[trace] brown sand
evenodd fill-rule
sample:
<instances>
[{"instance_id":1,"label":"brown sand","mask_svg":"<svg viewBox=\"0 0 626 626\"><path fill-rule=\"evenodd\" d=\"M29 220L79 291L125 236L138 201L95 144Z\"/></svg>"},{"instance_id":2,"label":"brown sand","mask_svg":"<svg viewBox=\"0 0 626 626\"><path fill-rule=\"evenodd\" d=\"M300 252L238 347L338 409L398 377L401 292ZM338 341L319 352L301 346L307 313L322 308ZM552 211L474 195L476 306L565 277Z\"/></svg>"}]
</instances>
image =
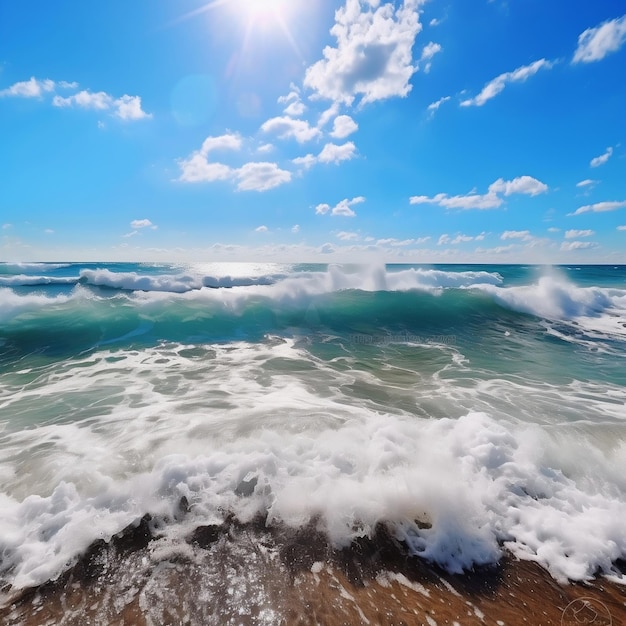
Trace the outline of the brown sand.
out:
<instances>
[{"instance_id":1,"label":"brown sand","mask_svg":"<svg viewBox=\"0 0 626 626\"><path fill-rule=\"evenodd\" d=\"M590 584L558 585L540 565L505 557L498 566L458 576L449 575L417 558L406 557L401 547L381 528L373 539L359 541L346 550L333 550L313 527L298 531L266 528L262 523L243 525L234 522L197 529L185 542L153 537L154 529L146 518L138 527L126 530L107 544L99 542L75 566L55 582L7 596L0 608L0 623L4 626L126 625L159 626L184 624L205 626L246 625L430 625L507 624L601 626L626 624L626 587L599 578Z\"/></svg>"}]
</instances>

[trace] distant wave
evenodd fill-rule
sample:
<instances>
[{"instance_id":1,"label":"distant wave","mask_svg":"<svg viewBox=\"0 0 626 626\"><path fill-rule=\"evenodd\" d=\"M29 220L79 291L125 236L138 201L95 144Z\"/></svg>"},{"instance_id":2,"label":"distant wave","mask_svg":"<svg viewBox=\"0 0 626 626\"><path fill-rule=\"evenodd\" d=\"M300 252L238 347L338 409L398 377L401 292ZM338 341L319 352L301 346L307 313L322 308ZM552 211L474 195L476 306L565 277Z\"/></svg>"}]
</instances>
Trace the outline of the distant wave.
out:
<instances>
[{"instance_id":1,"label":"distant wave","mask_svg":"<svg viewBox=\"0 0 626 626\"><path fill-rule=\"evenodd\" d=\"M542 319L575 322L582 324L586 330L608 336L617 336L626 337L626 289L577 286L562 278L551 276L545 276L540 278L536 284L506 287L480 285L480 290L492 296L497 303L512 310L533 315Z\"/></svg>"},{"instance_id":2,"label":"distant wave","mask_svg":"<svg viewBox=\"0 0 626 626\"><path fill-rule=\"evenodd\" d=\"M72 266L68 263L44 263L22 262L12 263L7 262L3 263L0 263L0 274L5 273L14 273L15 271L22 272L33 272L52 271Z\"/></svg>"},{"instance_id":3,"label":"distant wave","mask_svg":"<svg viewBox=\"0 0 626 626\"><path fill-rule=\"evenodd\" d=\"M366 268L360 271L349 272L338 266L331 266L326 272L305 272L290 274L274 274L258 276L240 277L184 274L170 275L141 275L134 272L115 272L107 269L89 270L81 270L80 275L81 282L97 286L134 291L153 291L179 293L196 290L206 287L215 288L223 288L265 286L281 282L293 287L294 292L325 293L348 289L358 289L366 291L401 291L413 289L436 289L468 286L474 284L500 284L503 280L498 274L484 271L453 272L437 270L411 269L391 272L382 267Z\"/></svg>"},{"instance_id":4,"label":"distant wave","mask_svg":"<svg viewBox=\"0 0 626 626\"><path fill-rule=\"evenodd\" d=\"M205 276L198 276L190 274L164 275L141 275L134 272L116 272L106 269L89 270L85 269L80 271L80 282L95 286L132 291L153 291L179 293L200 289L204 287L215 288L229 288L241 286L264 285L271 285L285 275L271 275L255 277Z\"/></svg>"},{"instance_id":5,"label":"distant wave","mask_svg":"<svg viewBox=\"0 0 626 626\"><path fill-rule=\"evenodd\" d=\"M76 284L80 277L56 277L29 275L19 274L21 275L5 276L0 275L0 286L12 287L46 285L69 285Z\"/></svg>"},{"instance_id":6,"label":"distant wave","mask_svg":"<svg viewBox=\"0 0 626 626\"><path fill-rule=\"evenodd\" d=\"M438 335L457 331L474 332L500 324L525 324L529 315L551 322L568 323L573 333L563 327L549 333L582 344L586 339L626 339L626 289L576 285L561 276L547 275L530 284L504 286L502 276L496 272L410 268L391 272L382 266L349 270L340 266L330 266L326 271L309 271L231 277L189 273L149 275L105 269L82 269L78 277L30 276L0 276L0 322L11 324L4 333L19 333L24 320L34 341L36 333L65 335L66 319L72 319L72 329L81 324L86 332L66 336L66 345L70 347L80 340L84 349L107 342L113 337L125 336L146 321L154 325L150 337L183 341L191 337L201 337L202 341L229 340L236 337L257 340L262 334L301 328L317 328L340 333L405 331L417 336L426 332ZM68 285L63 292L45 293L48 285ZM20 286L32 286L32 292L23 293L13 289ZM59 344L58 340L41 337L43 345Z\"/></svg>"},{"instance_id":7,"label":"distant wave","mask_svg":"<svg viewBox=\"0 0 626 626\"><path fill-rule=\"evenodd\" d=\"M454 302L448 300L446 305L458 307L471 300L471 293L481 293L495 304L509 310L550 320L569 320L581 318L599 318L611 310L615 317L623 317L626 312L626 289L577 286L561 277L543 276L534 284L503 286L503 279L497 272L477 271L450 271L414 268L391 272L380 266L350 272L339 266L330 266L326 271L239 277L183 274L144 275L134 272L117 272L106 269L82 269L78 277L32 276L26 275L0 276L0 286L7 289L0 305L0 313L8 315L11 311L60 303L59 296L46 297L44 292L19 295L10 288L19 286L74 285L74 289L63 294L63 301L83 302L96 296L88 291L91 286L125 293L131 304L142 307L150 303L167 307L172 298L183 298L175 304L184 307L203 303L234 315L241 314L252 302L258 307L263 301L269 309L286 304L291 310L311 307L312 298L350 292L397 294L412 292L426 296L456 293ZM421 307L433 302L430 298L423 301ZM403 311L395 312L402 319Z\"/></svg>"},{"instance_id":8,"label":"distant wave","mask_svg":"<svg viewBox=\"0 0 626 626\"><path fill-rule=\"evenodd\" d=\"M509 308L519 311L550 319L568 319L584 316L595 316L616 305L626 307L626 290L601 288L597 287L578 287L566 281L549 276L544 276L535 284L502 288L484 285L480 288L494 297L496 301Z\"/></svg>"}]
</instances>

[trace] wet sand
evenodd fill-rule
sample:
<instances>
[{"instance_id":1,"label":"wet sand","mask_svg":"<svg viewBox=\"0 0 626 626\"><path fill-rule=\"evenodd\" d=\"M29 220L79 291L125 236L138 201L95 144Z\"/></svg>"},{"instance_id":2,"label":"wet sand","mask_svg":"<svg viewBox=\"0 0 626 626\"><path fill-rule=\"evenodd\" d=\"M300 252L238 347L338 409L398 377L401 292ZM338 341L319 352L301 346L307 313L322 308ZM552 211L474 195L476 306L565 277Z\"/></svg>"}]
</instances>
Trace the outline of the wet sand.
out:
<instances>
[{"instance_id":1,"label":"wet sand","mask_svg":"<svg viewBox=\"0 0 626 626\"><path fill-rule=\"evenodd\" d=\"M232 520L222 525L197 528L185 541L161 538L153 519L144 518L138 526L128 529L108 542L96 542L82 559L57 580L34 589L6 592L0 604L0 623L6 626L125 625L160 626L184 624L208 626L243 625L429 625L519 624L596 626L626 624L626 587L600 578L589 584L558 584L540 565L507 557L497 565L462 575L450 575L418 558L408 557L398 543L381 527L372 539L362 540L343 550L331 549L323 535L311 527L297 531L285 528L266 528L263 521L242 525Z\"/></svg>"}]
</instances>

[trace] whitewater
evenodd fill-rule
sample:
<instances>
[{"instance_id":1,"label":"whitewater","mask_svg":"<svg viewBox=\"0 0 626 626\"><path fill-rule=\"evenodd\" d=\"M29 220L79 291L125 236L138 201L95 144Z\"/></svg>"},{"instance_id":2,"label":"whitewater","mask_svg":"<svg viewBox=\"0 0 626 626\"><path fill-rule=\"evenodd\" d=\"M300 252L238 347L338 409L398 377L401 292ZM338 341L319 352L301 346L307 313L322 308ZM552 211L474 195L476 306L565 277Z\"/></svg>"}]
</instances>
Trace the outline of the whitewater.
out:
<instances>
[{"instance_id":1,"label":"whitewater","mask_svg":"<svg viewBox=\"0 0 626 626\"><path fill-rule=\"evenodd\" d=\"M379 266L256 264L0 263L0 595L56 580L98 540L106 541L149 514L166 545L181 552L195 529L234 518L244 524L261 518L266 526L315 527L336 547L346 547L383 525L407 551L454 573L497 562L506 554L540 563L558 581L586 581L600 574L625 583L626 525L626 266Z\"/></svg>"}]
</instances>

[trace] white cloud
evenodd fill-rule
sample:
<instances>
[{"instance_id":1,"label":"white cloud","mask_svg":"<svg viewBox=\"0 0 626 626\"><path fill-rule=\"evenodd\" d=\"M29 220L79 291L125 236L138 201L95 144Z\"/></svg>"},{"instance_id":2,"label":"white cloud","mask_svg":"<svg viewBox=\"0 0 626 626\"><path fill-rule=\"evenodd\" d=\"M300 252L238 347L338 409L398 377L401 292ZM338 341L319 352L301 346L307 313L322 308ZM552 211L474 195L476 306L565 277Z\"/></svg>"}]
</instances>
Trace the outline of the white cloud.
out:
<instances>
[{"instance_id":1,"label":"white cloud","mask_svg":"<svg viewBox=\"0 0 626 626\"><path fill-rule=\"evenodd\" d=\"M337 216L354 217L356 214L351 207L357 204L363 203L366 199L362 195L351 199L343 199L338 204L331 208L330 205L325 203L317 205L315 209L316 214L323 215L329 213L333 216Z\"/></svg>"},{"instance_id":2,"label":"white cloud","mask_svg":"<svg viewBox=\"0 0 626 626\"><path fill-rule=\"evenodd\" d=\"M236 134L232 134L228 133L220 136L210 136L205 139L200 150L193 152L187 159L179 160L179 165L182 171L179 180L185 182L213 182L221 180L227 180L234 176L235 170L228 166L221 163L213 162L208 162L208 154L213 151L218 150L240 150L242 143L241 137Z\"/></svg>"},{"instance_id":3,"label":"white cloud","mask_svg":"<svg viewBox=\"0 0 626 626\"><path fill-rule=\"evenodd\" d=\"M306 169L308 169L317 162L317 158L311 154L307 154L306 156L294 158L292 161L295 165L303 167Z\"/></svg>"},{"instance_id":4,"label":"white cloud","mask_svg":"<svg viewBox=\"0 0 626 626\"><path fill-rule=\"evenodd\" d=\"M123 120L135 120L153 117L141 108L141 97L124 95L118 99L103 91L93 92L86 90L82 90L76 93L66 97L54 95L51 103L56 107L77 107L96 110L111 111L113 115ZM42 80L32 77L27 81L18 82L6 89L0 91L0 96L29 97L40 97L45 93L54 93L58 89L74 89L78 88L78 83L65 81L56 82L49 79Z\"/></svg>"},{"instance_id":5,"label":"white cloud","mask_svg":"<svg viewBox=\"0 0 626 626\"><path fill-rule=\"evenodd\" d=\"M356 148L354 143L350 141L341 145L331 143L327 143L319 154L317 158L320 162L327 163L339 163L340 161L349 160L353 158L355 154Z\"/></svg>"},{"instance_id":6,"label":"white cloud","mask_svg":"<svg viewBox=\"0 0 626 626\"><path fill-rule=\"evenodd\" d=\"M321 113L318 119L317 127L320 128L324 127L332 118L336 117L340 109L339 103L333 103L330 107Z\"/></svg>"},{"instance_id":7,"label":"white cloud","mask_svg":"<svg viewBox=\"0 0 626 626\"><path fill-rule=\"evenodd\" d=\"M556 227L555 227L551 227L547 229L549 231L547 232L556 233L561 231L561 229Z\"/></svg>"},{"instance_id":8,"label":"white cloud","mask_svg":"<svg viewBox=\"0 0 626 626\"><path fill-rule=\"evenodd\" d=\"M577 183L576 186L577 187L581 188L595 186L598 182L598 181L590 179L586 179Z\"/></svg>"},{"instance_id":9,"label":"white cloud","mask_svg":"<svg viewBox=\"0 0 626 626\"><path fill-rule=\"evenodd\" d=\"M452 98L449 96L445 96L434 102L429 105L428 105L427 109L429 113L430 113L432 117L442 104L450 100Z\"/></svg>"},{"instance_id":10,"label":"white cloud","mask_svg":"<svg viewBox=\"0 0 626 626\"><path fill-rule=\"evenodd\" d=\"M356 146L352 141L339 145L331 143L327 143L317 156L310 154L300 157L295 158L291 161L296 165L308 169L317 163L337 163L354 158L356 151Z\"/></svg>"},{"instance_id":11,"label":"white cloud","mask_svg":"<svg viewBox=\"0 0 626 626\"><path fill-rule=\"evenodd\" d=\"M601 60L610 53L617 51L626 41L626 14L622 17L607 21L596 27L585 30L578 38L578 46L573 57L572 63L585 62L593 62Z\"/></svg>"},{"instance_id":12,"label":"white cloud","mask_svg":"<svg viewBox=\"0 0 626 626\"><path fill-rule=\"evenodd\" d=\"M486 194L479 194L471 193L464 196L459 195L451 197L443 193L438 194L433 197L423 196L413 196L409 199L410 204L421 204L426 203L437 204L446 208L463 210L476 209L482 210L499 208L503 204L503 200L494 193L490 192Z\"/></svg>"},{"instance_id":13,"label":"white cloud","mask_svg":"<svg viewBox=\"0 0 626 626\"><path fill-rule=\"evenodd\" d=\"M291 172L280 169L276 163L266 162L249 162L238 168L234 168L218 162L209 162L208 157L211 152L223 150L239 151L242 146L242 138L237 134L228 133L220 136L209 136L203 143L201 149L194 152L188 157L177 161L181 170L181 174L178 180L184 182L210 182L230 180L237 180L237 190L244 190L265 191L291 181Z\"/></svg>"},{"instance_id":14,"label":"white cloud","mask_svg":"<svg viewBox=\"0 0 626 626\"><path fill-rule=\"evenodd\" d=\"M626 225L619 225L618 227L617 225L617 230L622 231L626 231Z\"/></svg>"},{"instance_id":15,"label":"white cloud","mask_svg":"<svg viewBox=\"0 0 626 626\"><path fill-rule=\"evenodd\" d=\"M412 196L409 200L410 204L422 204L426 203L435 204L450 209L468 210L473 209L485 210L499 208L504 201L500 194L507 196L514 194L521 194L533 196L548 191L548 186L540 181L529 176L522 176L506 182L501 178L490 185L486 194L479 194L472 192L466 195L449 196L443 193L439 193L433 197L425 196Z\"/></svg>"},{"instance_id":16,"label":"white cloud","mask_svg":"<svg viewBox=\"0 0 626 626\"><path fill-rule=\"evenodd\" d=\"M0 90L0 97L24 97L28 98L33 97L40 97L45 93L54 91L56 86L55 82L49 79L37 79L31 76L30 80L18 82L5 89ZM64 85L68 85L70 83L64 83Z\"/></svg>"},{"instance_id":17,"label":"white cloud","mask_svg":"<svg viewBox=\"0 0 626 626\"><path fill-rule=\"evenodd\" d=\"M307 109L300 97L300 91L298 87L292 83L290 86L291 90L287 96L282 96L278 98L278 103L287 105L283 111L286 115L293 117L298 117Z\"/></svg>"},{"instance_id":18,"label":"white cloud","mask_svg":"<svg viewBox=\"0 0 626 626\"><path fill-rule=\"evenodd\" d=\"M133 230L128 233L123 235L122 237L127 238L133 237L139 234L141 229L148 228L152 230L157 230L158 226L154 224L148 219L138 219L130 222L130 225Z\"/></svg>"},{"instance_id":19,"label":"white cloud","mask_svg":"<svg viewBox=\"0 0 626 626\"><path fill-rule=\"evenodd\" d=\"M151 117L152 116L141 109L141 97L125 95L120 98L116 99L106 92L92 92L87 90L83 90L79 92L66 97L55 95L52 101L53 106L60 107L77 107L81 108L105 111L110 110L117 117L124 120L137 120Z\"/></svg>"},{"instance_id":20,"label":"white cloud","mask_svg":"<svg viewBox=\"0 0 626 626\"><path fill-rule=\"evenodd\" d=\"M290 83L290 92L285 96L281 96L276 100L280 104L286 104L295 101L300 100L300 90L298 86L293 83Z\"/></svg>"},{"instance_id":21,"label":"white cloud","mask_svg":"<svg viewBox=\"0 0 626 626\"><path fill-rule=\"evenodd\" d=\"M528 230L516 231L510 230L508 231L504 231L501 235L500 239L502 240L519 239L523 241L529 241L534 239Z\"/></svg>"},{"instance_id":22,"label":"white cloud","mask_svg":"<svg viewBox=\"0 0 626 626\"><path fill-rule=\"evenodd\" d=\"M69 107L76 106L87 109L106 110L112 107L113 103L113 98L108 94L104 92L90 92L86 90L81 91L68 97L55 96L52 102L55 107Z\"/></svg>"},{"instance_id":23,"label":"white cloud","mask_svg":"<svg viewBox=\"0 0 626 626\"><path fill-rule=\"evenodd\" d=\"M335 138L342 139L355 132L358 128L358 124L348 115L341 115L336 117L333 124L333 129L330 135Z\"/></svg>"},{"instance_id":24,"label":"white cloud","mask_svg":"<svg viewBox=\"0 0 626 626\"><path fill-rule=\"evenodd\" d=\"M264 143L266 144L263 144L257 148L257 152L262 153L266 153L270 152L274 150L274 148L273 144L269 143Z\"/></svg>"},{"instance_id":25,"label":"white cloud","mask_svg":"<svg viewBox=\"0 0 626 626\"><path fill-rule=\"evenodd\" d=\"M323 254L330 254L334 253L336 249L333 245L329 243L325 243L319 248L319 252Z\"/></svg>"},{"instance_id":26,"label":"white cloud","mask_svg":"<svg viewBox=\"0 0 626 626\"><path fill-rule=\"evenodd\" d=\"M576 211L572 213L568 214L568 216L578 215L589 212L607 212L616 210L621 208L626 207L626 201L605 201L597 203L580 207Z\"/></svg>"},{"instance_id":27,"label":"white cloud","mask_svg":"<svg viewBox=\"0 0 626 626\"><path fill-rule=\"evenodd\" d=\"M299 233L300 229L300 226L297 224L291 228L291 232L295 234Z\"/></svg>"},{"instance_id":28,"label":"white cloud","mask_svg":"<svg viewBox=\"0 0 626 626\"><path fill-rule=\"evenodd\" d=\"M376 245L381 246L404 247L412 245L418 245L426 242L431 239L430 235L425 237L415 238L409 239L399 240L395 238L390 238L380 239L376 241Z\"/></svg>"},{"instance_id":29,"label":"white cloud","mask_svg":"<svg viewBox=\"0 0 626 626\"><path fill-rule=\"evenodd\" d=\"M306 110L306 105L300 101L296 101L289 104L283 111L287 116L294 117L298 117L302 115Z\"/></svg>"},{"instance_id":30,"label":"white cloud","mask_svg":"<svg viewBox=\"0 0 626 626\"><path fill-rule=\"evenodd\" d=\"M606 163L613 154L613 147L608 147L605 152L601 155L592 159L590 162L590 166L595 168L600 166Z\"/></svg>"},{"instance_id":31,"label":"white cloud","mask_svg":"<svg viewBox=\"0 0 626 626\"><path fill-rule=\"evenodd\" d=\"M482 255L487 255L492 254L499 255L503 255L508 253L519 248L519 244L510 244L506 246L499 246L491 248L485 248L479 247L475 249L475 253Z\"/></svg>"},{"instance_id":32,"label":"white cloud","mask_svg":"<svg viewBox=\"0 0 626 626\"><path fill-rule=\"evenodd\" d=\"M485 233L482 233L476 236L472 236L464 234L459 233L453 239L447 233L440 236L438 240L437 245L457 245L462 243L466 243L472 241L481 241L485 238ZM418 243L420 243L429 239L428 237L415 241Z\"/></svg>"},{"instance_id":33,"label":"white cloud","mask_svg":"<svg viewBox=\"0 0 626 626\"><path fill-rule=\"evenodd\" d=\"M597 245L593 242L572 241L570 242L563 242L560 247L560 251L569 251L587 249L595 247Z\"/></svg>"},{"instance_id":34,"label":"white cloud","mask_svg":"<svg viewBox=\"0 0 626 626\"><path fill-rule=\"evenodd\" d=\"M306 70L304 85L314 90L316 96L352 105L356 97L361 96L361 104L398 96L405 97L411 89L409 81L416 69L413 65L412 49L416 36L421 30L418 12L421 0L406 0L395 10L393 3L380 4L379 0L346 0L346 4L335 12L336 21L330 32L337 40L336 47L326 46L323 52L323 59L315 63Z\"/></svg>"},{"instance_id":35,"label":"white cloud","mask_svg":"<svg viewBox=\"0 0 626 626\"><path fill-rule=\"evenodd\" d=\"M181 169L181 175L178 180L185 182L213 182L221 180L229 180L234 174L234 170L229 166L219 163L209 163L205 155L199 151L194 153L186 159L178 161Z\"/></svg>"},{"instance_id":36,"label":"white cloud","mask_svg":"<svg viewBox=\"0 0 626 626\"><path fill-rule=\"evenodd\" d=\"M255 227L255 232L268 232L268 230L267 226L263 225L261 225L256 228Z\"/></svg>"},{"instance_id":37,"label":"white cloud","mask_svg":"<svg viewBox=\"0 0 626 626\"><path fill-rule=\"evenodd\" d=\"M359 239L359 237L358 233L346 231L341 231L336 234L337 238L343 241L355 241Z\"/></svg>"},{"instance_id":38,"label":"white cloud","mask_svg":"<svg viewBox=\"0 0 626 626\"><path fill-rule=\"evenodd\" d=\"M283 117L275 117L268 120L261 125L261 130L268 133L274 133L282 139L293 138L299 143L307 142L321 134L319 129L310 126L308 122L304 120L297 120L283 115Z\"/></svg>"},{"instance_id":39,"label":"white cloud","mask_svg":"<svg viewBox=\"0 0 626 626\"><path fill-rule=\"evenodd\" d=\"M461 102L461 106L481 106L502 92L508 83L519 82L523 82L535 74L541 69L549 69L553 66L553 62L548 61L545 59L541 59L526 66L522 66L513 71L504 73L500 75L485 85L481 92L474 98L467 99Z\"/></svg>"},{"instance_id":40,"label":"white cloud","mask_svg":"<svg viewBox=\"0 0 626 626\"><path fill-rule=\"evenodd\" d=\"M430 70L431 66L433 57L443 49L439 43L430 42L423 48L421 56L419 60L419 65L423 64L423 71L427 74Z\"/></svg>"},{"instance_id":41,"label":"white cloud","mask_svg":"<svg viewBox=\"0 0 626 626\"><path fill-rule=\"evenodd\" d=\"M131 228L136 229L149 228L155 229L158 227L152 223L149 219L140 219L138 220L133 220L130 224Z\"/></svg>"},{"instance_id":42,"label":"white cloud","mask_svg":"<svg viewBox=\"0 0 626 626\"><path fill-rule=\"evenodd\" d=\"M353 217L357 215L350 207L365 201L365 198L361 196L354 198L350 200L345 199L341 201L332 209L331 214L333 216L340 216Z\"/></svg>"},{"instance_id":43,"label":"white cloud","mask_svg":"<svg viewBox=\"0 0 626 626\"><path fill-rule=\"evenodd\" d=\"M228 133L218 136L208 136L203 142L201 149L201 154L206 155L210 152L217 150L232 150L236 151L241 149L242 145L242 138L237 134Z\"/></svg>"},{"instance_id":44,"label":"white cloud","mask_svg":"<svg viewBox=\"0 0 626 626\"><path fill-rule=\"evenodd\" d=\"M147 118L151 118L152 114L147 113L141 109L141 96L133 96L123 95L122 97L114 101L115 115L123 120L137 120Z\"/></svg>"},{"instance_id":45,"label":"white cloud","mask_svg":"<svg viewBox=\"0 0 626 626\"><path fill-rule=\"evenodd\" d=\"M475 237L462 234L458 234L451 242L451 244L456 245L460 243L464 243L466 242L473 241Z\"/></svg>"},{"instance_id":46,"label":"white cloud","mask_svg":"<svg viewBox=\"0 0 626 626\"><path fill-rule=\"evenodd\" d=\"M276 187L291 181L291 173L278 167L276 163L264 162L250 162L235 171L235 175L238 181L237 190L244 190L265 191Z\"/></svg>"},{"instance_id":47,"label":"white cloud","mask_svg":"<svg viewBox=\"0 0 626 626\"><path fill-rule=\"evenodd\" d=\"M548 186L540 181L530 176L525 175L516 178L511 181L505 181L501 178L494 182L489 188L489 192L502 193L506 196L514 194L522 194L535 196L548 191Z\"/></svg>"},{"instance_id":48,"label":"white cloud","mask_svg":"<svg viewBox=\"0 0 626 626\"><path fill-rule=\"evenodd\" d=\"M595 235L595 231L587 229L588 230L577 230L573 229L571 230L567 230L564 235L566 239L573 239L581 237L587 237Z\"/></svg>"}]
</instances>

